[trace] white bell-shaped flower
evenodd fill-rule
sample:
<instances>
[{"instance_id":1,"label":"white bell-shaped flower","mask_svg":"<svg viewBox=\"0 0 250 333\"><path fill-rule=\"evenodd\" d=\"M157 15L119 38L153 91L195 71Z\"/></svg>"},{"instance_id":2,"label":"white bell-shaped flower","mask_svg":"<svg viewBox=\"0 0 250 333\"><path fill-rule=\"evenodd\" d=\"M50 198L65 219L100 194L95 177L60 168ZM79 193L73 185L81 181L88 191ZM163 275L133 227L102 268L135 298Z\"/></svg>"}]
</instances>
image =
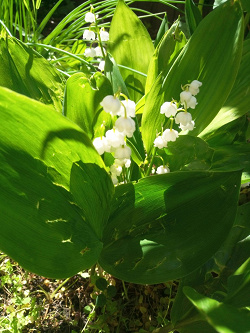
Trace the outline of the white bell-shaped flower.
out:
<instances>
[{"instance_id":1,"label":"white bell-shaped flower","mask_svg":"<svg viewBox=\"0 0 250 333\"><path fill-rule=\"evenodd\" d=\"M121 104L120 100L112 95L107 95L102 101L100 104L103 108L105 112L110 113L113 115L117 115L118 111L120 110Z\"/></svg>"},{"instance_id":2,"label":"white bell-shaped flower","mask_svg":"<svg viewBox=\"0 0 250 333\"><path fill-rule=\"evenodd\" d=\"M198 94L199 92L199 87L202 86L202 82L201 82L197 80L194 80L190 83L189 88L189 92L194 96Z\"/></svg>"},{"instance_id":3,"label":"white bell-shaped flower","mask_svg":"<svg viewBox=\"0 0 250 333\"><path fill-rule=\"evenodd\" d=\"M88 13L87 12L85 16L85 20L87 23L91 23L95 22L96 18L94 13L89 12Z\"/></svg>"},{"instance_id":4,"label":"white bell-shaped flower","mask_svg":"<svg viewBox=\"0 0 250 333\"><path fill-rule=\"evenodd\" d=\"M83 34L83 39L86 40L95 40L95 34L94 32L89 30L85 30Z\"/></svg>"},{"instance_id":5,"label":"white bell-shaped flower","mask_svg":"<svg viewBox=\"0 0 250 333\"><path fill-rule=\"evenodd\" d=\"M175 116L177 112L177 107L174 103L170 102L166 102L164 103L163 103L160 109L160 113L165 115L167 117Z\"/></svg>"},{"instance_id":6,"label":"white bell-shaped flower","mask_svg":"<svg viewBox=\"0 0 250 333\"><path fill-rule=\"evenodd\" d=\"M106 135L105 135L109 146L111 146L113 148L117 148L123 145L124 145L125 141L124 140L124 135L120 132L117 130L113 129L106 131Z\"/></svg>"},{"instance_id":7,"label":"white bell-shaped flower","mask_svg":"<svg viewBox=\"0 0 250 333\"><path fill-rule=\"evenodd\" d=\"M165 174L170 172L170 169L166 166L161 165L161 166L158 167L156 171L156 174Z\"/></svg>"},{"instance_id":8,"label":"white bell-shaped flower","mask_svg":"<svg viewBox=\"0 0 250 333\"><path fill-rule=\"evenodd\" d=\"M129 117L135 117L136 107L136 105L134 101L127 99L128 100L124 100L121 102L122 104L121 108L118 114L119 115L123 117L125 117L125 108L126 110L126 116Z\"/></svg>"},{"instance_id":9,"label":"white bell-shaped flower","mask_svg":"<svg viewBox=\"0 0 250 333\"><path fill-rule=\"evenodd\" d=\"M194 129L195 123L193 120L192 121L188 123L185 125L180 124L180 126L179 126L183 131L187 130L192 131Z\"/></svg>"},{"instance_id":10,"label":"white bell-shaped flower","mask_svg":"<svg viewBox=\"0 0 250 333\"><path fill-rule=\"evenodd\" d=\"M113 164L110 168L110 173L111 171L112 175L120 176L120 175L122 171L122 166L115 164Z\"/></svg>"},{"instance_id":11,"label":"white bell-shaped flower","mask_svg":"<svg viewBox=\"0 0 250 333\"><path fill-rule=\"evenodd\" d=\"M98 46L94 48L96 56L97 57L103 57L102 50L100 46ZM104 50L105 55L106 53L104 48Z\"/></svg>"},{"instance_id":12,"label":"white bell-shaped flower","mask_svg":"<svg viewBox=\"0 0 250 333\"><path fill-rule=\"evenodd\" d=\"M98 66L98 68L100 71L104 71L105 67L105 61L104 60L100 61L100 62Z\"/></svg>"},{"instance_id":13,"label":"white bell-shaped flower","mask_svg":"<svg viewBox=\"0 0 250 333\"><path fill-rule=\"evenodd\" d=\"M101 30L100 33L100 37L102 42L108 41L109 39L109 33L107 31Z\"/></svg>"},{"instance_id":14,"label":"white bell-shaped flower","mask_svg":"<svg viewBox=\"0 0 250 333\"><path fill-rule=\"evenodd\" d=\"M154 141L154 147L156 147L160 149L165 148L163 147L167 147L167 141L164 140L162 136L158 136Z\"/></svg>"},{"instance_id":15,"label":"white bell-shaped flower","mask_svg":"<svg viewBox=\"0 0 250 333\"><path fill-rule=\"evenodd\" d=\"M123 117L121 117L117 119L115 123L115 128L124 135L130 138L131 137L132 137L135 130L135 123L133 119L129 117L125 118Z\"/></svg>"},{"instance_id":16,"label":"white bell-shaped flower","mask_svg":"<svg viewBox=\"0 0 250 333\"><path fill-rule=\"evenodd\" d=\"M184 126L185 126L192 121L192 115L190 113L186 112L180 112L176 115L175 119L175 123L178 124L180 124Z\"/></svg>"},{"instance_id":17,"label":"white bell-shaped flower","mask_svg":"<svg viewBox=\"0 0 250 333\"><path fill-rule=\"evenodd\" d=\"M196 105L197 105L197 101L195 97L193 95L188 102L187 100L187 105L186 103L187 108L190 108L195 109Z\"/></svg>"},{"instance_id":18,"label":"white bell-shaped flower","mask_svg":"<svg viewBox=\"0 0 250 333\"><path fill-rule=\"evenodd\" d=\"M113 185L117 185L118 184L118 180L115 174L112 174L111 177L111 179L113 183Z\"/></svg>"},{"instance_id":19,"label":"white bell-shaped flower","mask_svg":"<svg viewBox=\"0 0 250 333\"><path fill-rule=\"evenodd\" d=\"M192 94L188 91L182 91L180 94L180 101L182 105L183 105L187 104L190 99L192 98Z\"/></svg>"},{"instance_id":20,"label":"white bell-shaped flower","mask_svg":"<svg viewBox=\"0 0 250 333\"><path fill-rule=\"evenodd\" d=\"M126 159L130 159L131 154L131 150L128 146L124 145L123 146L116 149L114 153L114 157L117 159L121 159L119 160Z\"/></svg>"},{"instance_id":21,"label":"white bell-shaped flower","mask_svg":"<svg viewBox=\"0 0 250 333\"><path fill-rule=\"evenodd\" d=\"M106 138L107 137L98 137L93 140L93 144L95 148L99 154L100 155L101 155L105 152L110 152L110 146Z\"/></svg>"},{"instance_id":22,"label":"white bell-shaped flower","mask_svg":"<svg viewBox=\"0 0 250 333\"><path fill-rule=\"evenodd\" d=\"M163 139L165 142L169 142L171 141L173 142L177 140L175 139L177 139L179 135L178 136L178 131L171 129L166 129L163 133L162 135Z\"/></svg>"},{"instance_id":23,"label":"white bell-shaped flower","mask_svg":"<svg viewBox=\"0 0 250 333\"><path fill-rule=\"evenodd\" d=\"M93 48L86 48L84 54L86 57L95 57L96 55L95 49Z\"/></svg>"}]
</instances>

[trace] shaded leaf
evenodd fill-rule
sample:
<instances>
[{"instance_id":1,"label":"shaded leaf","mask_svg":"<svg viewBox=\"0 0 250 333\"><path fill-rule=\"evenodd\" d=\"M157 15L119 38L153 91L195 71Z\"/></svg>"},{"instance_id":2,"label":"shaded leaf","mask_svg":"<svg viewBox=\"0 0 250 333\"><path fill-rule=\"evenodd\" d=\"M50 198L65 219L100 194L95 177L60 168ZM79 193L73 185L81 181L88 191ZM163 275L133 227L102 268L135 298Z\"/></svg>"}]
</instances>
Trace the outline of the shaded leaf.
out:
<instances>
[{"instance_id":1,"label":"shaded leaf","mask_svg":"<svg viewBox=\"0 0 250 333\"><path fill-rule=\"evenodd\" d=\"M113 207L108 224L105 229L103 238L104 246L99 262L106 271L119 278L136 283L159 283L163 281L179 278L188 274L208 260L217 250L220 244L226 237L233 223L236 212L240 179L240 172L225 173L195 172L175 172L170 174L147 177L134 184L128 184L117 186L113 202Z\"/></svg>"}]
</instances>

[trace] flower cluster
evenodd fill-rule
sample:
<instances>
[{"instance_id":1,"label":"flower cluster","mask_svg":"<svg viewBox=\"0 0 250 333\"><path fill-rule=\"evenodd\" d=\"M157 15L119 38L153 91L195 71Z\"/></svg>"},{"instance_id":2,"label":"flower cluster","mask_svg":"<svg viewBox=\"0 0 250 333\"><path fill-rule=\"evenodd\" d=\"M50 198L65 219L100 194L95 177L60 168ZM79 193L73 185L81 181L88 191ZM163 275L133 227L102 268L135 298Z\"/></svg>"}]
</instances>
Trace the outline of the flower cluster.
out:
<instances>
[{"instance_id":1,"label":"flower cluster","mask_svg":"<svg viewBox=\"0 0 250 333\"><path fill-rule=\"evenodd\" d=\"M170 118L170 128L168 128L159 135L154 141L154 147L161 149L167 147L168 142L175 142L179 135L178 131L173 129L173 124L174 122L178 125L181 130L186 131L186 130L190 131L194 129L195 123L192 119L191 113L187 112L188 108L194 109L197 104L197 100L195 96L199 93L199 89L203 84L197 80L193 80L190 84L186 84L182 89L184 90L180 94L180 101L178 102L174 100L170 102L164 102L160 109L160 113L165 115L168 118ZM162 174L170 172L168 166L162 165L157 168L156 173L158 174Z\"/></svg>"},{"instance_id":2,"label":"flower cluster","mask_svg":"<svg viewBox=\"0 0 250 333\"><path fill-rule=\"evenodd\" d=\"M118 116L115 122L113 129L107 131L105 136L95 138L93 142L94 145L99 154L101 155L105 152L113 153L115 159L114 164L110 167L111 177L114 184L118 183L117 177L119 177L123 171L123 167L129 168L131 161L130 159L131 155L131 149L126 144L126 137L131 138L135 130L135 123L132 117L135 117L135 110L136 106L134 101L130 100L124 95L120 93L120 95L125 97L125 100L120 101L120 100L117 96L109 95L104 98L100 104L103 108L104 111L108 113L112 116Z\"/></svg>"},{"instance_id":3,"label":"flower cluster","mask_svg":"<svg viewBox=\"0 0 250 333\"><path fill-rule=\"evenodd\" d=\"M100 62L98 68L99 70L103 71L105 63L104 60L98 58L102 58L106 53L104 46L103 48L103 43L108 41L109 39L109 33L102 28L101 31L99 28L96 22L98 15L96 15L92 12L88 12L85 16L85 21L90 24L90 25L89 29L84 31L83 35L83 39L88 41L92 41L90 46L85 49L84 55L87 57L93 57L91 58L97 57ZM92 45L97 42L99 46L93 47L94 46Z\"/></svg>"},{"instance_id":4,"label":"flower cluster","mask_svg":"<svg viewBox=\"0 0 250 333\"><path fill-rule=\"evenodd\" d=\"M191 113L187 112L188 108L194 109L197 105L197 101L195 96L199 93L199 87L203 84L195 79L190 84L186 84L183 88L184 89L180 94L180 101L178 102L174 101L168 102L163 103L160 109L160 113L165 115L168 118L170 118L171 122L170 128L169 128L162 132L162 135L158 136L154 141L154 146L160 149L167 147L168 142L172 141L176 141L179 135L178 131L173 129L173 122L179 125L179 128L184 131L189 130L190 131L194 129L195 124L192 118ZM180 109L177 107L181 105Z\"/></svg>"}]
</instances>

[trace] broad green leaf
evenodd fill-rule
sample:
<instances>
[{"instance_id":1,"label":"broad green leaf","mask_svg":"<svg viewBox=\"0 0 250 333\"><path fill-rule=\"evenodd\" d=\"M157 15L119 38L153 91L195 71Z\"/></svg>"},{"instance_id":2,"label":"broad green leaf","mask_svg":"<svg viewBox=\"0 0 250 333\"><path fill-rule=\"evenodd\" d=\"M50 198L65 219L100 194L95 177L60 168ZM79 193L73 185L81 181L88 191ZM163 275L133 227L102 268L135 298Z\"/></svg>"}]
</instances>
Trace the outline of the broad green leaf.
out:
<instances>
[{"instance_id":1,"label":"broad green leaf","mask_svg":"<svg viewBox=\"0 0 250 333\"><path fill-rule=\"evenodd\" d=\"M113 187L111 187L109 177L105 171L103 162L85 133L76 125L55 111L50 107L4 88L0 88L0 125L1 133L5 133L0 139L0 184L1 188L0 199L1 220L0 249L19 262L25 268L41 275L58 278L68 277L75 274L80 270L88 268L95 263L101 250L102 246L96 227L100 219L104 222L107 212L103 212L104 208L108 210L109 202ZM79 199L82 195L86 197Z\"/></svg>"},{"instance_id":2,"label":"broad green leaf","mask_svg":"<svg viewBox=\"0 0 250 333\"><path fill-rule=\"evenodd\" d=\"M222 108L213 120L199 135L201 137L206 140L215 137L219 134L228 136L227 128L221 129L222 126L228 123L232 123L232 122L245 114L248 110L250 102L250 97L249 93L250 87L250 70L249 66L250 60L250 40L245 40L243 44L243 52L240 67L233 87L228 98Z\"/></svg>"},{"instance_id":3,"label":"broad green leaf","mask_svg":"<svg viewBox=\"0 0 250 333\"><path fill-rule=\"evenodd\" d=\"M0 85L32 98L53 106L57 111L61 112L62 108L62 104L64 84L59 74L51 64L31 48L15 38L0 38Z\"/></svg>"},{"instance_id":4,"label":"broad green leaf","mask_svg":"<svg viewBox=\"0 0 250 333\"><path fill-rule=\"evenodd\" d=\"M165 150L168 156L167 157L166 163L168 163L171 171L186 170L207 170L210 168L214 152L214 150L210 148L206 142L198 138L187 135L183 135L178 138L175 142L169 142L168 146Z\"/></svg>"},{"instance_id":5,"label":"broad green leaf","mask_svg":"<svg viewBox=\"0 0 250 333\"><path fill-rule=\"evenodd\" d=\"M146 75L151 57L154 51L154 47L150 37L146 29L140 20L124 2L123 0L119 0L113 17L111 23L109 45L109 50L118 65L125 66L143 73ZM136 102L141 98L144 92L146 77L136 73L127 69L121 68L120 71L129 91L130 98Z\"/></svg>"},{"instance_id":6,"label":"broad green leaf","mask_svg":"<svg viewBox=\"0 0 250 333\"><path fill-rule=\"evenodd\" d=\"M198 135L211 122L224 104L234 83L238 70L241 58L243 34L243 22L242 11L239 3L230 1L217 8L203 19L186 45L183 49L171 68L165 76L162 82L157 82L153 92L147 98L142 120L142 135L146 150L150 152L156 135L156 131L160 132L165 120L159 112L161 104L165 101L171 101L173 98L179 101L179 95L181 91L181 85L185 84L195 79L199 79L203 84L197 97L198 104L195 109L191 112L196 126L190 135Z\"/></svg>"},{"instance_id":7,"label":"broad green leaf","mask_svg":"<svg viewBox=\"0 0 250 333\"><path fill-rule=\"evenodd\" d=\"M241 171L227 173L219 172L175 172L170 174L147 177L134 184L128 184L117 186L113 202L113 206L109 220L104 232L104 246L99 262L104 269L111 274L121 279L137 283L157 283L182 277L190 273L205 262L217 251L219 246L225 239L232 226L236 212Z\"/></svg>"},{"instance_id":8,"label":"broad green leaf","mask_svg":"<svg viewBox=\"0 0 250 333\"><path fill-rule=\"evenodd\" d=\"M101 239L103 231L108 219L110 213L110 209L113 192L114 187L110 177L105 170L91 163L83 163L80 161L72 166L71 178L70 183L70 191L73 195L75 199L77 204L81 207L84 214L86 220L91 221L91 227L95 232L99 239ZM82 182L83 186L79 186Z\"/></svg>"},{"instance_id":9,"label":"broad green leaf","mask_svg":"<svg viewBox=\"0 0 250 333\"><path fill-rule=\"evenodd\" d=\"M237 270L233 275L229 277L228 282L228 294L225 300L224 301L225 303L233 305L237 307L249 307L250 305L250 297L249 299L250 291L250 258L248 258Z\"/></svg>"},{"instance_id":10,"label":"broad green leaf","mask_svg":"<svg viewBox=\"0 0 250 333\"><path fill-rule=\"evenodd\" d=\"M186 0L185 5L185 14L186 22L187 22L190 33L192 35L200 22L201 22L202 18L201 14L198 8L194 3L193 0Z\"/></svg>"},{"instance_id":11,"label":"broad green leaf","mask_svg":"<svg viewBox=\"0 0 250 333\"><path fill-rule=\"evenodd\" d=\"M249 300L249 293L245 291L245 294L234 294L235 289L234 286L238 289L243 290L248 285L239 283L238 279L242 279L247 282L244 275L242 277L242 268L238 269L239 265L245 269L244 262L248 260L250 245L247 247L242 245L247 242L246 238L249 236L250 230L249 220L250 208L250 204L246 204L238 207L234 224L226 240L214 256L212 260L210 260L197 270L185 277L181 279L177 294L175 298L171 312L171 321L179 332L188 332L192 333L192 328L195 333L194 324L189 324L191 318L195 318L197 311L192 304L188 301L183 292L183 286L187 286L195 288L200 293L206 293L207 296L220 295L227 303L227 299L230 304L238 306L243 303L245 305ZM233 276L237 273L236 279L230 281L232 274L236 270ZM225 298L225 292L228 292L230 296L235 296L230 299L230 297ZM214 272L218 275L215 279L209 272Z\"/></svg>"},{"instance_id":12,"label":"broad green leaf","mask_svg":"<svg viewBox=\"0 0 250 333\"><path fill-rule=\"evenodd\" d=\"M146 94L147 94L158 76L162 71L166 71L168 67L172 64L173 60L186 43L186 39L184 34L179 28L179 21L178 19L164 35L155 50L152 58L150 62L147 74L146 87Z\"/></svg>"},{"instance_id":13,"label":"broad green leaf","mask_svg":"<svg viewBox=\"0 0 250 333\"><path fill-rule=\"evenodd\" d=\"M184 292L188 298L196 307L203 316L206 321L219 333L248 333L250 326L250 320L249 311L242 311L235 307L225 304L224 304L200 294L190 287L183 287Z\"/></svg>"},{"instance_id":14,"label":"broad green leaf","mask_svg":"<svg viewBox=\"0 0 250 333\"><path fill-rule=\"evenodd\" d=\"M214 150L214 154L211 168L214 170L228 171L230 170L243 169L242 179L242 183L250 182L250 146L247 142L246 144L237 144L218 147Z\"/></svg>"},{"instance_id":15,"label":"broad green leaf","mask_svg":"<svg viewBox=\"0 0 250 333\"><path fill-rule=\"evenodd\" d=\"M66 86L66 90L64 106L64 115L73 121L77 124L86 132L90 139L93 139L93 134L95 122L98 115L97 114L101 109L100 103L105 96L113 94L112 88L110 83L108 79L100 72L96 72L91 78L82 73L78 73L71 76L67 81Z\"/></svg>"}]
</instances>

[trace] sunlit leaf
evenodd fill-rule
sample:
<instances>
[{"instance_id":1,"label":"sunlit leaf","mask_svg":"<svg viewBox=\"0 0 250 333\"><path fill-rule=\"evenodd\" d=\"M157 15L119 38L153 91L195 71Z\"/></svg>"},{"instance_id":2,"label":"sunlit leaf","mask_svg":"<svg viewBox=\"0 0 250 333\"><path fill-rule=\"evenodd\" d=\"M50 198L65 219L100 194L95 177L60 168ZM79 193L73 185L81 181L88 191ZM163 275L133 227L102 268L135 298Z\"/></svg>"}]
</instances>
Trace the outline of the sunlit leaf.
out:
<instances>
[{"instance_id":1,"label":"sunlit leaf","mask_svg":"<svg viewBox=\"0 0 250 333\"><path fill-rule=\"evenodd\" d=\"M4 88L0 88L0 129L5 135L0 137L0 184L1 188L0 199L1 220L0 249L17 261L25 268L41 275L58 278L67 277L75 274L79 271L88 268L96 262L102 247L100 239L101 230L96 231L96 225L102 221L105 225L105 217L108 213L113 187L107 174L104 170L103 162L85 133L75 124L56 112L50 107Z\"/></svg>"},{"instance_id":2,"label":"sunlit leaf","mask_svg":"<svg viewBox=\"0 0 250 333\"><path fill-rule=\"evenodd\" d=\"M31 48L15 38L6 37L6 39L2 38L0 40L0 85L32 98L40 101L46 104L53 105L57 111L61 112L64 86L62 79L59 74L51 64Z\"/></svg>"}]
</instances>

